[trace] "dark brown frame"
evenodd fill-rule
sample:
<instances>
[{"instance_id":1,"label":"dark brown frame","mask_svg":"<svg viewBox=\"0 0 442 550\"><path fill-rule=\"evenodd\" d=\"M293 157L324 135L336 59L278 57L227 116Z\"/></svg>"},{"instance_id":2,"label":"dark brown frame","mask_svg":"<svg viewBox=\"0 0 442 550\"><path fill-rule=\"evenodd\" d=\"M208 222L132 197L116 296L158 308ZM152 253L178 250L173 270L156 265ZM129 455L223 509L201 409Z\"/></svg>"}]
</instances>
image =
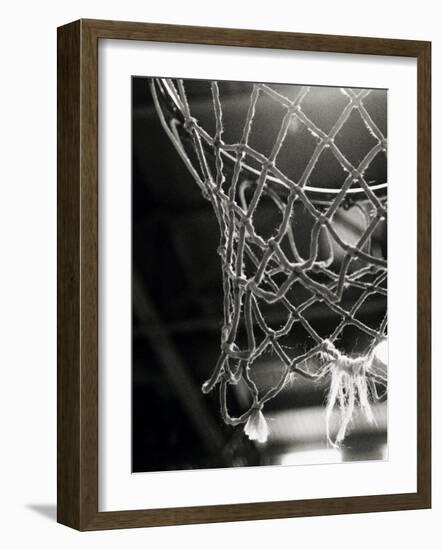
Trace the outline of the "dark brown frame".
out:
<instances>
[{"instance_id":1,"label":"dark brown frame","mask_svg":"<svg viewBox=\"0 0 442 550\"><path fill-rule=\"evenodd\" d=\"M183 26L95 20L80 20L58 28L58 522L80 530L90 530L337 514L427 508L431 507L431 386L430 355L431 335L430 224L431 114L431 42L418 41ZM98 503L98 273L97 245L98 211L97 172L98 138L97 114L98 104L98 40L102 38L312 51L413 57L418 59L418 192L417 199L418 221L418 367L417 390L418 425L417 493L223 505L128 511L98 512Z\"/></svg>"}]
</instances>

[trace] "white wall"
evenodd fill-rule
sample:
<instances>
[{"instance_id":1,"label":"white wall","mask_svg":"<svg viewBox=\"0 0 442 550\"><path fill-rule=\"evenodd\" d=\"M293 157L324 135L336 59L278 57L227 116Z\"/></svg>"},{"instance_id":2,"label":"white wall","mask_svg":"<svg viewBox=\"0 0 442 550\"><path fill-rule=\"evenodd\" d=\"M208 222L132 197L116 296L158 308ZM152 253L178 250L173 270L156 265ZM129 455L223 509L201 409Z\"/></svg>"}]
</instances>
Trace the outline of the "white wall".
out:
<instances>
[{"instance_id":1,"label":"white wall","mask_svg":"<svg viewBox=\"0 0 442 550\"><path fill-rule=\"evenodd\" d=\"M0 388L0 510L2 521L0 540L6 548L96 548L97 544L111 548L163 548L177 546L184 548L236 548L243 544L257 548L268 548L273 544L327 549L413 547L437 548L440 543L440 523L442 519L441 462L442 408L438 393L442 379L440 371L441 346L440 342L441 316L437 308L440 303L441 248L434 246L434 412L434 506L432 511L423 511L163 528L81 534L55 524L53 517L55 512L56 270L55 193L56 159L56 26L81 17L293 31L433 40L433 50L434 212L441 203L441 147L442 43L438 2L429 0L392 2L373 0L364 3L353 0L272 1L240 0L217 2L195 0L154 2L83 0L72 2L16 2L3 4L1 41L0 120L1 149L0 206L0 361L2 376ZM440 220L435 219L434 236L442 230Z\"/></svg>"}]
</instances>

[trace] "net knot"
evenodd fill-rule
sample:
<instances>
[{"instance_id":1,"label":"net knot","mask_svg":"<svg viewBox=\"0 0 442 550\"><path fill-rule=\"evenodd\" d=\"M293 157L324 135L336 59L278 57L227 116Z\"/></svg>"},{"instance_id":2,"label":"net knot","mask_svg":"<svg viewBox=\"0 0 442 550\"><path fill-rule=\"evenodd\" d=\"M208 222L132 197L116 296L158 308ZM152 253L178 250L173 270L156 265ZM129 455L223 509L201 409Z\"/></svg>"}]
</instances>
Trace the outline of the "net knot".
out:
<instances>
[{"instance_id":1,"label":"net knot","mask_svg":"<svg viewBox=\"0 0 442 550\"><path fill-rule=\"evenodd\" d=\"M224 144L224 143L220 136L216 135L215 136L213 139L213 144L214 148L218 149L222 147Z\"/></svg>"},{"instance_id":2,"label":"net knot","mask_svg":"<svg viewBox=\"0 0 442 550\"><path fill-rule=\"evenodd\" d=\"M276 237L270 237L267 241L267 245L269 249L273 251L277 249L278 247L278 241Z\"/></svg>"},{"instance_id":3,"label":"net knot","mask_svg":"<svg viewBox=\"0 0 442 550\"><path fill-rule=\"evenodd\" d=\"M240 350L237 345L233 342L229 340L221 343L221 349L225 354L228 357L235 359L240 359L240 360L248 358L249 354L248 350Z\"/></svg>"},{"instance_id":4,"label":"net knot","mask_svg":"<svg viewBox=\"0 0 442 550\"><path fill-rule=\"evenodd\" d=\"M317 215L317 223L320 225L325 225L329 222L327 214L324 212L322 212Z\"/></svg>"},{"instance_id":5,"label":"net knot","mask_svg":"<svg viewBox=\"0 0 442 550\"><path fill-rule=\"evenodd\" d=\"M331 147L334 143L334 137L332 136L327 136L323 139L323 143L324 147Z\"/></svg>"},{"instance_id":6,"label":"net knot","mask_svg":"<svg viewBox=\"0 0 442 550\"><path fill-rule=\"evenodd\" d=\"M340 353L334 345L329 339L325 339L322 343L320 347L320 355L322 359L329 361L334 359L338 359L340 357Z\"/></svg>"},{"instance_id":7,"label":"net knot","mask_svg":"<svg viewBox=\"0 0 442 550\"><path fill-rule=\"evenodd\" d=\"M361 174L359 170L358 169L354 169L350 171L350 177L352 178L353 182L358 181L361 179Z\"/></svg>"},{"instance_id":8,"label":"net knot","mask_svg":"<svg viewBox=\"0 0 442 550\"><path fill-rule=\"evenodd\" d=\"M246 144L242 143L240 143L236 146L236 150L238 154L238 157L236 158L241 158L245 155L247 147Z\"/></svg>"},{"instance_id":9,"label":"net knot","mask_svg":"<svg viewBox=\"0 0 442 550\"><path fill-rule=\"evenodd\" d=\"M266 159L266 160L262 162L262 170L263 172L267 172L275 169L275 161L272 159Z\"/></svg>"},{"instance_id":10,"label":"net knot","mask_svg":"<svg viewBox=\"0 0 442 550\"><path fill-rule=\"evenodd\" d=\"M239 287L247 288L249 284L249 280L244 276L242 275L238 275L233 278L233 282Z\"/></svg>"},{"instance_id":11,"label":"net knot","mask_svg":"<svg viewBox=\"0 0 442 550\"><path fill-rule=\"evenodd\" d=\"M196 119L194 117L190 116L188 118L187 116L183 124L184 129L188 132L192 132L194 130L197 123Z\"/></svg>"}]
</instances>

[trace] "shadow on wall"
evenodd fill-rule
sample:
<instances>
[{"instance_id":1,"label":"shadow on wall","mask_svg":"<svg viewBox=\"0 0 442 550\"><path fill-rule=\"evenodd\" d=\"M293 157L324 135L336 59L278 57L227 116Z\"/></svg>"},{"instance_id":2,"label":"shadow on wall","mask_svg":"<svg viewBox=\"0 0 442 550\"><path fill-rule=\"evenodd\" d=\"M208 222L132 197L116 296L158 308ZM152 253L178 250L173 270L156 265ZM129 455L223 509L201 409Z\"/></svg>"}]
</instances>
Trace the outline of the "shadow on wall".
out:
<instances>
[{"instance_id":1,"label":"shadow on wall","mask_svg":"<svg viewBox=\"0 0 442 550\"><path fill-rule=\"evenodd\" d=\"M34 512L52 521L56 521L57 513L57 509L56 504L25 504L25 508Z\"/></svg>"}]
</instances>

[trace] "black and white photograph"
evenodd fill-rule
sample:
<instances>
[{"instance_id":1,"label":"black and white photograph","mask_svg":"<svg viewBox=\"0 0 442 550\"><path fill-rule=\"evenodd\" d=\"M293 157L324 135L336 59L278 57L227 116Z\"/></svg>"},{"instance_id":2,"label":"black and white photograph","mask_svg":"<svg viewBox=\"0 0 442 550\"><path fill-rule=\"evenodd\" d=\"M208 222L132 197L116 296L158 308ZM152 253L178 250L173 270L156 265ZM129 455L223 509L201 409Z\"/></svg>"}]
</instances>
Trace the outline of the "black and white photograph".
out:
<instances>
[{"instance_id":1,"label":"black and white photograph","mask_svg":"<svg viewBox=\"0 0 442 550\"><path fill-rule=\"evenodd\" d=\"M442 402L436 389L442 385L442 307L442 247L434 243L442 232L442 186L431 182L442 180L442 138L442 35L435 1L396 5L375 0L362 7L349 0L298 2L171 0L160 2L81 0L75 2L24 1L4 3L2 114L2 206L1 335L2 498L0 547L7 549L82 550L157 550L268 550L283 544L315 550L433 549L441 537Z\"/></svg>"},{"instance_id":2,"label":"black and white photograph","mask_svg":"<svg viewBox=\"0 0 442 550\"><path fill-rule=\"evenodd\" d=\"M387 90L286 84L137 77L132 78L132 220L133 325L132 330L132 466L134 472L211 468L332 463L387 459Z\"/></svg>"}]
</instances>

